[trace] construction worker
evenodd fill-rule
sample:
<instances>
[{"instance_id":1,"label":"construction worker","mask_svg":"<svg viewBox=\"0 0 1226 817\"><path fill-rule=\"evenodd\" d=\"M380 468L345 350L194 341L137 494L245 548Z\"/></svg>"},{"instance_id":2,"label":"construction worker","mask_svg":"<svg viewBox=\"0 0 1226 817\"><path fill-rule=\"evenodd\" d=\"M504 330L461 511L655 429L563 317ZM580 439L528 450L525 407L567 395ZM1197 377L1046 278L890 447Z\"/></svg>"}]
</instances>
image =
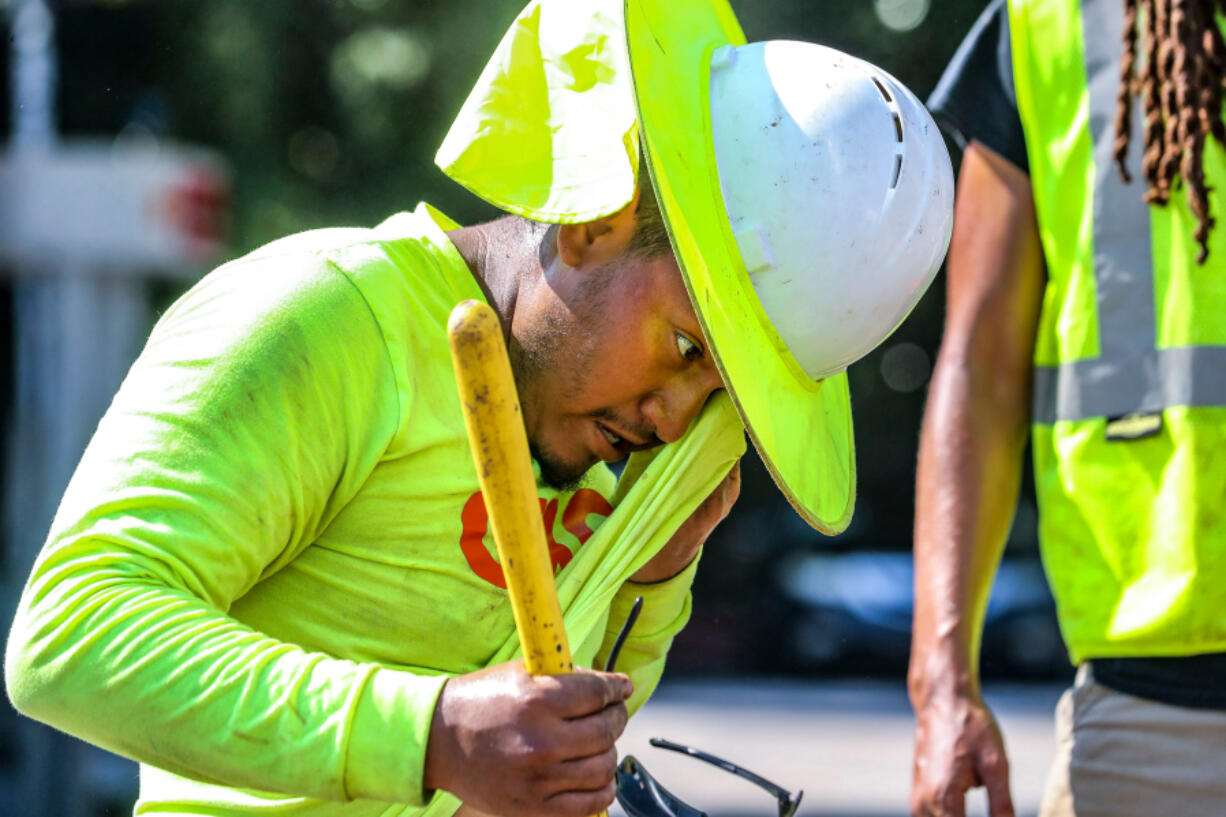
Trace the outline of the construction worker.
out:
<instances>
[{"instance_id":1,"label":"construction worker","mask_svg":"<svg viewBox=\"0 0 1226 817\"><path fill-rule=\"evenodd\" d=\"M916 600L909 687L918 722L911 804L914 815L963 815L966 790L985 785L992 817L1013 815L1004 740L980 693L977 659L988 593L1014 513L1027 430L1033 451L1041 552L1076 678L1056 710L1057 751L1039 815L1219 815L1226 800L1226 473L1220 453L1226 438L1226 238L1220 226L1226 170L1222 116L1223 52L1219 3L1203 0L993 0L975 25L929 103L966 147L958 182L955 229L949 259L947 323L926 409L919 455L915 540Z\"/></svg>"},{"instance_id":2,"label":"construction worker","mask_svg":"<svg viewBox=\"0 0 1226 817\"><path fill-rule=\"evenodd\" d=\"M141 762L141 815L449 815L460 809L503 815L590 815L613 800L616 737L659 678L668 644L689 615L689 589L702 541L735 500L745 427L795 508L820 530L841 530L851 515L855 475L845 367L881 341L911 309L944 257L952 215L952 174L944 144L922 105L897 81L872 66L824 47L787 41L747 44L725 0L534 0L512 25L445 140L438 161L453 178L513 215L463 228L425 204L373 228L314 231L275 242L212 272L163 315L81 459L23 595L5 655L8 692L20 711ZM514 365L565 622L577 665L600 666L634 596L647 599L616 672L530 678L514 658L518 643L461 414L444 331L451 309L465 299L486 299L501 316ZM618 482L603 463L631 456Z\"/></svg>"}]
</instances>

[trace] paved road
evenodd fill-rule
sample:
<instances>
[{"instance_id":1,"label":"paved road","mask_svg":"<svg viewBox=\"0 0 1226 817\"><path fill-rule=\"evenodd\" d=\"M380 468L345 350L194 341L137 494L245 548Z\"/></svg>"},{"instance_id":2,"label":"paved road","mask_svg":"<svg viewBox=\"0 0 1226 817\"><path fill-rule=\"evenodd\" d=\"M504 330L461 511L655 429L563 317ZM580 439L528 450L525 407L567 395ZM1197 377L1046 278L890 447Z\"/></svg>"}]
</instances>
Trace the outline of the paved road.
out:
<instances>
[{"instance_id":1,"label":"paved road","mask_svg":"<svg viewBox=\"0 0 1226 817\"><path fill-rule=\"evenodd\" d=\"M798 817L906 817L911 761L913 719L901 683L799 683L792 681L741 681L667 682L630 724L618 747L622 754L634 754L671 792L715 817L775 817L774 800L763 791L731 775L701 763L648 745L648 737L658 736L695 746L743 765L786 788L806 791ZM1053 685L987 687L984 695L1002 723L1011 760L1014 801L1019 817L1035 815L1052 750L1051 714L1062 688ZM981 789L968 798L968 817L986 816L986 802ZM625 815L616 806L610 817Z\"/></svg>"},{"instance_id":2,"label":"paved road","mask_svg":"<svg viewBox=\"0 0 1226 817\"><path fill-rule=\"evenodd\" d=\"M900 682L828 683L737 679L733 681L667 682L630 724L618 747L623 754L634 754L669 790L715 817L775 817L774 801L764 792L735 777L700 762L649 746L648 737L660 736L697 747L743 765L786 788L806 791L798 817L905 817L911 759L912 717ZM1011 753L1014 794L1019 817L1034 817L1052 747L1050 718L1061 688L1054 686L987 687L986 696L1000 718ZM77 773L77 791L95 793L94 803L114 801L114 809L80 812L57 808L50 812L33 806L23 793L31 781L22 781L0 762L0 817L56 817L130 814L126 799L134 795L135 767L130 763L64 739L44 749L58 753L65 763L83 764ZM967 817L984 817L981 793L972 797ZM625 817L615 805L610 817Z\"/></svg>"}]
</instances>

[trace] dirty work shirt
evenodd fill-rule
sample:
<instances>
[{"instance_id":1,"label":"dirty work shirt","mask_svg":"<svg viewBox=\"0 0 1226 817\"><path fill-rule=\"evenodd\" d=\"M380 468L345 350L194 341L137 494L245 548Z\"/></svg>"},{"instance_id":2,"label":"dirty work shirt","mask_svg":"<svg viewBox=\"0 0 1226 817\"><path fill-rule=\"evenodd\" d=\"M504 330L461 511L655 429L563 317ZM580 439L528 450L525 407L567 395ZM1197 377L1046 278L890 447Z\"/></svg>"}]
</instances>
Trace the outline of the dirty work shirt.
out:
<instances>
[{"instance_id":1,"label":"dirty work shirt","mask_svg":"<svg viewBox=\"0 0 1226 817\"><path fill-rule=\"evenodd\" d=\"M144 763L138 814L400 815L420 813L424 754L433 708L444 679L511 656L515 633L459 411L444 328L453 305L482 293L443 230L456 226L425 206L369 230L328 230L284 239L215 271L167 311L116 397L72 480L27 588L10 643L25 642L23 662L8 658L9 685L26 690L29 715ZM664 650L687 616L690 570L664 584L613 589L590 603L587 632L571 633L577 661L591 662L626 603L624 596L645 591L649 597L641 641L625 658L656 673L639 681L639 702L658 676ZM610 557L574 558L612 507L614 478L602 464L577 493L539 489L561 588L592 585ZM645 558L622 559L620 581Z\"/></svg>"}]
</instances>

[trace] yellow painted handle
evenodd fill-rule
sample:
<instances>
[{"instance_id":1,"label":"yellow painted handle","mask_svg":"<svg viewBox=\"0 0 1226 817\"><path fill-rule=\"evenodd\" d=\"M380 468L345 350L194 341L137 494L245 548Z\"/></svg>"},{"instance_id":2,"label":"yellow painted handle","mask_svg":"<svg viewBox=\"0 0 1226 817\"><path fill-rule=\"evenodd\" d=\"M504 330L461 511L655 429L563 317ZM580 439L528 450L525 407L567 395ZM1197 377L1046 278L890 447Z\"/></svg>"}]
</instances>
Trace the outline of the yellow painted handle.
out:
<instances>
[{"instance_id":1,"label":"yellow painted handle","mask_svg":"<svg viewBox=\"0 0 1226 817\"><path fill-rule=\"evenodd\" d=\"M507 587L527 671L532 675L572 673L573 665L557 594L521 410L498 317L489 305L470 299L457 305L449 317L448 332L458 388L470 445ZM601 812L595 817L607 817L607 812Z\"/></svg>"},{"instance_id":2,"label":"yellow painted handle","mask_svg":"<svg viewBox=\"0 0 1226 817\"><path fill-rule=\"evenodd\" d=\"M533 675L572 673L573 665L558 599L521 409L498 317L488 304L470 299L457 305L450 315L448 331L457 382L470 445L507 586L527 671Z\"/></svg>"}]
</instances>

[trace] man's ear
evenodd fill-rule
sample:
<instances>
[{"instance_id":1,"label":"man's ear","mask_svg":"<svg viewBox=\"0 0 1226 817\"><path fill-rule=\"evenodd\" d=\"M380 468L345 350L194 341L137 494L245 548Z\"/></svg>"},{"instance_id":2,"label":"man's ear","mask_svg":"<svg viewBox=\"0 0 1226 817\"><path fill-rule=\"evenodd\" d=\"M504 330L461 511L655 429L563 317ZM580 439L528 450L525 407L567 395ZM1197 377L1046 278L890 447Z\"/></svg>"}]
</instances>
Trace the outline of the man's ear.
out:
<instances>
[{"instance_id":1,"label":"man's ear","mask_svg":"<svg viewBox=\"0 0 1226 817\"><path fill-rule=\"evenodd\" d=\"M558 256L562 262L571 267L578 267L586 263L604 263L615 258L625 250L633 234L640 194L637 187L633 197L620 211L589 222L559 225L556 238Z\"/></svg>"}]
</instances>

